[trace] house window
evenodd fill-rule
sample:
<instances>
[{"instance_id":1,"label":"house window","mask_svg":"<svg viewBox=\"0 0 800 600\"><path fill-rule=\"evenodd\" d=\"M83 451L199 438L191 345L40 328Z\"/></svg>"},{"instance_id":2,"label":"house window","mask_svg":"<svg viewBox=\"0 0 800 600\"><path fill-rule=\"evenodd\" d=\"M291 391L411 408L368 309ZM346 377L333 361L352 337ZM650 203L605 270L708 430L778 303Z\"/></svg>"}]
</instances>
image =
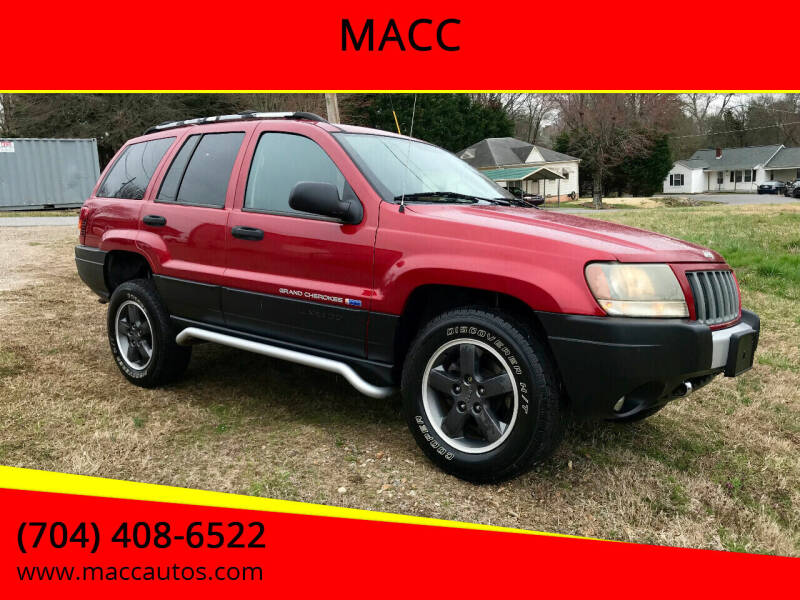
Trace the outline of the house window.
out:
<instances>
[{"instance_id":1,"label":"house window","mask_svg":"<svg viewBox=\"0 0 800 600\"><path fill-rule=\"evenodd\" d=\"M746 182L750 182L752 181L752 177L753 171L751 170L747 170L745 171L744 172L744 181Z\"/></svg>"},{"instance_id":2,"label":"house window","mask_svg":"<svg viewBox=\"0 0 800 600\"><path fill-rule=\"evenodd\" d=\"M730 183L734 183L735 172L734 171L730 171Z\"/></svg>"},{"instance_id":3,"label":"house window","mask_svg":"<svg viewBox=\"0 0 800 600\"><path fill-rule=\"evenodd\" d=\"M670 186L684 186L684 174L670 174Z\"/></svg>"},{"instance_id":4,"label":"house window","mask_svg":"<svg viewBox=\"0 0 800 600\"><path fill-rule=\"evenodd\" d=\"M722 185L724 180L723 173L724 172L718 172L717 175L717 183L718 185Z\"/></svg>"}]
</instances>

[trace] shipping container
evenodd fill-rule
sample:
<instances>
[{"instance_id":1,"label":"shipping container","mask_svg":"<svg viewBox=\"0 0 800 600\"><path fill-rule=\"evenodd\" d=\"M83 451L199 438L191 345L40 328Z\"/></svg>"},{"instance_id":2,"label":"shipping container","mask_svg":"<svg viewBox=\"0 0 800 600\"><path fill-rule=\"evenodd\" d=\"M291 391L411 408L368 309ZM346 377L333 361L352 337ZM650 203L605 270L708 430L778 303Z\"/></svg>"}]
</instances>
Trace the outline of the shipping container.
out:
<instances>
[{"instance_id":1,"label":"shipping container","mask_svg":"<svg viewBox=\"0 0 800 600\"><path fill-rule=\"evenodd\" d=\"M96 139L57 139L1 138L0 143L0 210L20 210L80 207L90 195L100 173Z\"/></svg>"}]
</instances>

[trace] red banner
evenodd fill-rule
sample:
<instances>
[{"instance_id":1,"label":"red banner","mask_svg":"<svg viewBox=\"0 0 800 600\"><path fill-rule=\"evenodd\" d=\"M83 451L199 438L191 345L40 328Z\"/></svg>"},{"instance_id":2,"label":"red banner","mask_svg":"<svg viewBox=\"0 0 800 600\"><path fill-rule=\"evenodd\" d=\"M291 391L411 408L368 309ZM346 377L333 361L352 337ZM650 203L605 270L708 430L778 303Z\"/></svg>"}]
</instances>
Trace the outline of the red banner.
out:
<instances>
[{"instance_id":1,"label":"red banner","mask_svg":"<svg viewBox=\"0 0 800 600\"><path fill-rule=\"evenodd\" d=\"M341 4L254 3L211 5L143 0L134 4L92 1L80 3L54 3L44 9L40 4L8 3L4 6L2 44L5 51L0 88L6 90L502 90L767 90L798 86L791 78L796 69L797 53L791 20L796 4L777 0L763 14L750 4L736 0L723 6L695 2L643 3L638 1L502 4L358 1ZM785 29L778 15L787 15Z\"/></svg>"},{"instance_id":2,"label":"red banner","mask_svg":"<svg viewBox=\"0 0 800 600\"><path fill-rule=\"evenodd\" d=\"M86 595L112 594L116 597L174 593L203 597L216 596L223 590L311 597L344 596L455 595L499 597L507 593L595 596L602 589L621 597L781 597L794 593L798 559L652 546L547 535L354 510L0 467L0 484L24 489L0 489L4 513L0 523L1 588L7 597L36 596L74 591ZM150 500L192 498L205 506ZM47 488L81 493L42 492ZM120 495L113 499L92 493ZM231 508L244 505L255 509Z\"/></svg>"}]
</instances>

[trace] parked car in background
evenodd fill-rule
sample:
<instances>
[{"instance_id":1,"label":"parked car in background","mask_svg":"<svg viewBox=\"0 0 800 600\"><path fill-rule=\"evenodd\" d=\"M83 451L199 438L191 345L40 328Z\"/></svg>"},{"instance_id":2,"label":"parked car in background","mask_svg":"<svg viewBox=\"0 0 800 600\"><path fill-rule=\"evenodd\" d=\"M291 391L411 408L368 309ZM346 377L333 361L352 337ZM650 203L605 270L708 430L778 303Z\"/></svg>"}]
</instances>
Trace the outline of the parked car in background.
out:
<instances>
[{"instance_id":1,"label":"parked car in background","mask_svg":"<svg viewBox=\"0 0 800 600\"><path fill-rule=\"evenodd\" d=\"M784 193L786 186L785 182L775 181L767 181L758 185L757 194L780 194Z\"/></svg>"},{"instance_id":2,"label":"parked car in background","mask_svg":"<svg viewBox=\"0 0 800 600\"><path fill-rule=\"evenodd\" d=\"M784 196L791 197L800 197L800 178L792 182L787 182L784 191Z\"/></svg>"},{"instance_id":3,"label":"parked car in background","mask_svg":"<svg viewBox=\"0 0 800 600\"><path fill-rule=\"evenodd\" d=\"M531 204L535 206L541 206L544 202L544 197L540 195L527 192L518 187L511 187L511 186L506 189L518 199Z\"/></svg>"}]
</instances>

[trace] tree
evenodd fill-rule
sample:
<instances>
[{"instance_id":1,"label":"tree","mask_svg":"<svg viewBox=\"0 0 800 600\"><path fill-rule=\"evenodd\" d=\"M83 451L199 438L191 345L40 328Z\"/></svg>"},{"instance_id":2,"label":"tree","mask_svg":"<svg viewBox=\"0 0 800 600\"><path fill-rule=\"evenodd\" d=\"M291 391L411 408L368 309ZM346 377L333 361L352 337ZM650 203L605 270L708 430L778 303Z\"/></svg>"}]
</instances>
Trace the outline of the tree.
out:
<instances>
[{"instance_id":1,"label":"tree","mask_svg":"<svg viewBox=\"0 0 800 600\"><path fill-rule=\"evenodd\" d=\"M253 110L260 112L301 111L314 113L324 116L326 112L325 95L321 93L247 93L243 94L237 94L234 103L243 110Z\"/></svg>"},{"instance_id":2,"label":"tree","mask_svg":"<svg viewBox=\"0 0 800 600\"><path fill-rule=\"evenodd\" d=\"M233 94L199 94L14 94L10 132L13 136L26 137L64 138L69 137L97 139L101 165L105 165L128 139L141 135L149 127L167 121L239 112L238 97Z\"/></svg>"},{"instance_id":3,"label":"tree","mask_svg":"<svg viewBox=\"0 0 800 600\"><path fill-rule=\"evenodd\" d=\"M555 114L556 104L552 94L512 93L479 93L471 96L475 102L481 103L488 107L500 106L514 124L514 137L533 144L538 142L544 124Z\"/></svg>"},{"instance_id":4,"label":"tree","mask_svg":"<svg viewBox=\"0 0 800 600\"><path fill-rule=\"evenodd\" d=\"M515 121L517 137L533 144L537 144L544 123L552 116L556 108L556 103L552 94L524 94L524 97L520 103L520 107L517 112L514 119Z\"/></svg>"},{"instance_id":5,"label":"tree","mask_svg":"<svg viewBox=\"0 0 800 600\"><path fill-rule=\"evenodd\" d=\"M0 137L9 137L11 134L11 117L12 109L11 104L12 94L0 94Z\"/></svg>"},{"instance_id":6,"label":"tree","mask_svg":"<svg viewBox=\"0 0 800 600\"><path fill-rule=\"evenodd\" d=\"M562 129L568 136L568 153L582 159L581 170L591 174L594 204L596 208L602 207L603 183L611 174L613 169L630 160L647 156L659 132L663 134L679 112L679 105L675 95L667 94L560 94L555 97L559 110Z\"/></svg>"},{"instance_id":7,"label":"tree","mask_svg":"<svg viewBox=\"0 0 800 600\"><path fill-rule=\"evenodd\" d=\"M664 179L673 166L673 159L667 135L658 135L652 139L649 151L630 158L611 170L608 183L604 183L604 187L614 189L620 193L629 193L635 196L649 196L659 192L662 188Z\"/></svg>"},{"instance_id":8,"label":"tree","mask_svg":"<svg viewBox=\"0 0 800 600\"><path fill-rule=\"evenodd\" d=\"M686 93L679 96L681 106L685 113L689 116L695 127L695 133L703 134L708 132L711 120L718 115L724 112L733 99L735 95L730 93L725 94L709 93Z\"/></svg>"},{"instance_id":9,"label":"tree","mask_svg":"<svg viewBox=\"0 0 800 600\"><path fill-rule=\"evenodd\" d=\"M128 139L141 135L148 128L161 122L235 113L247 110L264 111L304 111L324 113L324 94L226 94L204 93L162 94L90 94L0 94L0 136L61 138L72 137L97 139L101 166L105 165Z\"/></svg>"},{"instance_id":10,"label":"tree","mask_svg":"<svg viewBox=\"0 0 800 600\"><path fill-rule=\"evenodd\" d=\"M512 123L499 101L488 99L480 102L466 94L417 94L416 99L414 94L361 94L346 96L340 99L340 109L343 122L397 132L394 113L396 113L401 133L408 135L411 131L411 122L413 114L413 136L433 143L454 152L461 150L487 137L502 137L511 136L513 132Z\"/></svg>"}]
</instances>

